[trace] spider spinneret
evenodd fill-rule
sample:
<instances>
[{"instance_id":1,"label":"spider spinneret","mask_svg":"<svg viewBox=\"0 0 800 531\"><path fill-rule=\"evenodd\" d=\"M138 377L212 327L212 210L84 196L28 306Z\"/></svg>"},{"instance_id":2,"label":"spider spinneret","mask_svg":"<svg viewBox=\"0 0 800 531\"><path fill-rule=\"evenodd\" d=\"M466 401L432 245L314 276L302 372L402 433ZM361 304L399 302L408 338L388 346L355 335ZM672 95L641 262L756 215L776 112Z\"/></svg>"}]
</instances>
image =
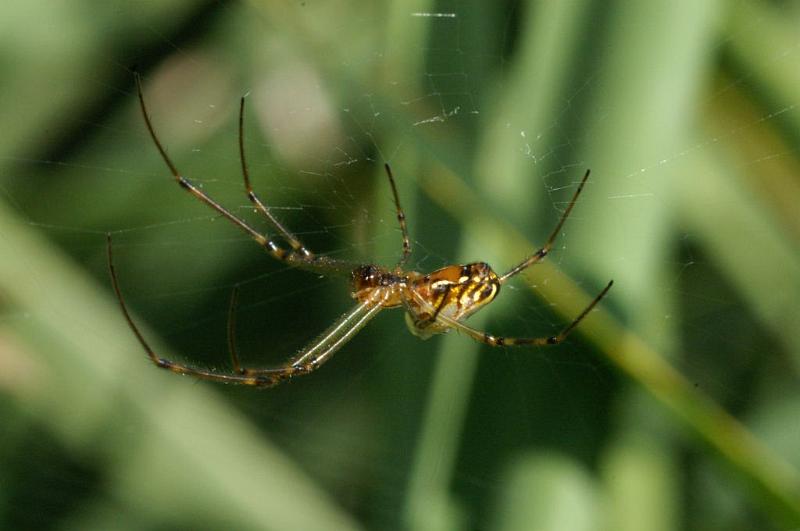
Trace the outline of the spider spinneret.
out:
<instances>
[{"instance_id":1,"label":"spider spinneret","mask_svg":"<svg viewBox=\"0 0 800 531\"><path fill-rule=\"evenodd\" d=\"M242 174L247 197L271 227L276 237L261 233L248 222L229 211L180 174L156 135L145 104L139 73L135 77L141 111L149 134L159 153L178 185L243 231L277 260L289 265L321 274L349 274L356 306L343 315L313 341L278 367L261 369L242 367L236 350L234 317L238 290L234 290L229 310L228 327L229 351L234 371L223 373L168 360L157 355L133 321L123 297L114 267L110 234L107 243L108 262L112 285L127 323L152 362L158 367L205 380L269 388L295 376L310 373L324 363L383 309L404 306L407 325L412 333L423 339L454 329L489 346L545 346L561 343L606 294L612 285L612 280L570 324L555 336L526 338L495 336L468 326L463 321L495 299L503 283L540 261L548 254L578 198L590 174L587 170L555 228L541 248L502 275L498 275L484 262L447 266L426 274L403 269L411 253L411 243L390 165L384 164L394 202L402 239L402 256L393 269L371 264L354 264L313 253L291 232L276 219L251 186L244 148L244 97L240 102L239 125L239 148Z\"/></svg>"}]
</instances>

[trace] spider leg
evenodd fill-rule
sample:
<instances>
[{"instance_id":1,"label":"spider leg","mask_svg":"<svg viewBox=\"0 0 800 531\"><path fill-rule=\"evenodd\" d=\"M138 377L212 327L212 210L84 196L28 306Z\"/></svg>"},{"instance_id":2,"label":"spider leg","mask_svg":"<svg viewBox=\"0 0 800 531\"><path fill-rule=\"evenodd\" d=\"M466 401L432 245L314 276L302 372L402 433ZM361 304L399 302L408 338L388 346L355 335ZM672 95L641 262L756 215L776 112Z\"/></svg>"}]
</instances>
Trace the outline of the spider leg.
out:
<instances>
[{"instance_id":1,"label":"spider leg","mask_svg":"<svg viewBox=\"0 0 800 531\"><path fill-rule=\"evenodd\" d=\"M228 341L234 371L239 374L251 376L264 373L275 376L282 380L294 376L311 372L323 364L367 324L382 308L387 296L376 296L357 305L341 316L327 329L308 345L302 349L280 367L264 369L243 368L240 363L235 342L235 308L238 296L238 285L233 292L229 309L228 328Z\"/></svg>"},{"instance_id":2,"label":"spider leg","mask_svg":"<svg viewBox=\"0 0 800 531\"><path fill-rule=\"evenodd\" d=\"M525 270L532 265L542 260L550 251L560 231L575 205L578 197L583 189L586 182L590 174L590 170L587 169L577 189L573 195L568 205L555 228L550 235L543 247L525 259L506 273L498 278L501 284L510 278Z\"/></svg>"},{"instance_id":3,"label":"spider leg","mask_svg":"<svg viewBox=\"0 0 800 531\"><path fill-rule=\"evenodd\" d=\"M244 117L245 99L243 96L240 101L239 126L239 147L243 178L248 198L255 206L258 211L262 213L292 248L296 252L307 258L313 255L296 236L283 226L272 214L269 209L260 199L254 191L250 181L249 172L245 157L244 138Z\"/></svg>"},{"instance_id":4,"label":"spider leg","mask_svg":"<svg viewBox=\"0 0 800 531\"><path fill-rule=\"evenodd\" d=\"M392 171L388 163L385 163L384 166L390 185L396 209L397 219L401 230L402 238L402 248L403 246L402 256L396 267L399 269L406 263L411 253L411 245L407 227L405 214L401 206L395 182Z\"/></svg>"},{"instance_id":5,"label":"spider leg","mask_svg":"<svg viewBox=\"0 0 800 531\"><path fill-rule=\"evenodd\" d=\"M376 299L360 303L344 314L332 325L321 334L307 347L291 358L287 364L294 370L304 374L314 370L324 363L337 351L350 340L370 321L384 308L382 304L387 297Z\"/></svg>"},{"instance_id":6,"label":"spider leg","mask_svg":"<svg viewBox=\"0 0 800 531\"><path fill-rule=\"evenodd\" d=\"M228 340L235 374L218 373L207 369L198 368L159 357L147 341L131 317L120 288L113 260L111 235L107 233L107 253L108 265L114 291L127 323L152 362L158 367L169 370L174 373L192 376L199 379L232 384L246 385L258 387L272 387L296 376L310 373L326 361L345 344L381 310L385 297L360 303L341 317L309 346L302 350L283 365L278 367L265 369L250 369L241 367L236 349L234 338L234 322L233 318L238 293L238 289L234 290L229 311Z\"/></svg>"},{"instance_id":7,"label":"spider leg","mask_svg":"<svg viewBox=\"0 0 800 531\"><path fill-rule=\"evenodd\" d=\"M133 320L128 310L120 289L113 261L111 236L107 233L107 254L109 270L114 290L124 316L130 328L152 362L158 367L167 369L174 373L190 375L199 379L227 383L265 387L272 386L279 382L280 370L274 370L271 374L266 372L258 375L232 374L223 374L174 362L158 356L149 344Z\"/></svg>"},{"instance_id":8,"label":"spider leg","mask_svg":"<svg viewBox=\"0 0 800 531\"><path fill-rule=\"evenodd\" d=\"M476 341L492 346L498 347L503 346L542 346L553 345L561 343L573 330L605 296L613 284L613 279L606 286L574 320L558 334L554 336L530 338L507 337L491 335L483 331L478 330L440 313L437 317L438 320L455 329L464 333ZM418 297L419 300L424 303L423 299Z\"/></svg>"},{"instance_id":9,"label":"spider leg","mask_svg":"<svg viewBox=\"0 0 800 531\"><path fill-rule=\"evenodd\" d=\"M276 259L296 267L323 273L348 273L353 269L352 265L325 256L307 255L301 251L293 249L287 250L281 247L255 229L248 223L235 215L218 203L187 179L181 175L167 153L157 136L149 116L143 94L141 78L137 71L135 78L140 106L148 131L162 158L180 187L190 193L244 231Z\"/></svg>"},{"instance_id":10,"label":"spider leg","mask_svg":"<svg viewBox=\"0 0 800 531\"><path fill-rule=\"evenodd\" d=\"M234 360L234 369L242 379L250 378L258 381L262 378L266 379L269 383L258 383L250 384L249 381L233 382L228 383L240 383L252 385L269 386L276 385L293 377L311 373L327 361L348 342L370 321L383 309L382 300L374 300L360 303L341 316L332 325L305 347L279 367L262 369L256 368L245 368L240 365L233 341L229 339L232 360ZM229 334L233 333L229 326Z\"/></svg>"}]
</instances>

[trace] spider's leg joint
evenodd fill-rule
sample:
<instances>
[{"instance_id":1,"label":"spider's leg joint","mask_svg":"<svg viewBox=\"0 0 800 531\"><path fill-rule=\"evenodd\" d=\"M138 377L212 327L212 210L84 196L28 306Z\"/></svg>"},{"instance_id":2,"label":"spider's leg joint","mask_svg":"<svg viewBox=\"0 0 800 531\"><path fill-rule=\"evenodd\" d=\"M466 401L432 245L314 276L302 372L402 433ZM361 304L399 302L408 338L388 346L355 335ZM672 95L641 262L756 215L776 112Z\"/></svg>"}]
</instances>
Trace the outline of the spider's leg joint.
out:
<instances>
[{"instance_id":1,"label":"spider's leg joint","mask_svg":"<svg viewBox=\"0 0 800 531\"><path fill-rule=\"evenodd\" d=\"M319 364L316 359L310 361L296 364L292 366L290 372L288 372L287 377L291 377L297 375L301 375L306 374L312 372L318 368Z\"/></svg>"},{"instance_id":2,"label":"spider's leg joint","mask_svg":"<svg viewBox=\"0 0 800 531\"><path fill-rule=\"evenodd\" d=\"M551 336L547 338L546 343L549 345L554 345L559 343L559 338L556 336Z\"/></svg>"},{"instance_id":3,"label":"spider's leg joint","mask_svg":"<svg viewBox=\"0 0 800 531\"><path fill-rule=\"evenodd\" d=\"M267 387L275 385L279 381L274 378L265 376L254 376L250 381L252 386L263 387Z\"/></svg>"},{"instance_id":4,"label":"spider's leg joint","mask_svg":"<svg viewBox=\"0 0 800 531\"><path fill-rule=\"evenodd\" d=\"M485 342L491 345L496 346L505 346L505 339L502 337L497 337L484 333L484 338Z\"/></svg>"}]
</instances>

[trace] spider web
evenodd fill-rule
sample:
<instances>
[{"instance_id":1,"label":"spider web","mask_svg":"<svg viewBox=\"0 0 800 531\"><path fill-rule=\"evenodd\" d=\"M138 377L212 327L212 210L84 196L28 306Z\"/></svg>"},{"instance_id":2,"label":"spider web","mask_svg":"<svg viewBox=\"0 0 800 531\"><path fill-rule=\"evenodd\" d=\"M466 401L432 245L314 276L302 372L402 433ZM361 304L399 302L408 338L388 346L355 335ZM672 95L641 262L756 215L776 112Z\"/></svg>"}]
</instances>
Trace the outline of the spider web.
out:
<instances>
[{"instance_id":1,"label":"spider web","mask_svg":"<svg viewBox=\"0 0 800 531\"><path fill-rule=\"evenodd\" d=\"M70 95L36 88L2 122L24 124L5 141L0 196L16 215L13 227L41 238L111 297L105 271L105 233L111 232L123 291L145 333L165 356L221 371L229 369L226 329L230 293L238 285L237 348L247 366L275 365L310 341L352 304L346 278L311 275L274 262L245 235L175 186L146 133L134 99L132 65L143 73L147 103L158 135L182 174L236 214L269 232L243 192L238 145L238 100L245 94L245 147L254 187L276 216L313 251L339 259L392 266L400 256L401 239L382 163L392 164L415 250L408 268L426 272L455 263L486 261L503 273L542 243L557 222L586 167L593 175L545 263L504 285L499 299L469 321L474 327L509 336L548 336L564 328L576 303L559 285L594 295L612 277L617 284L601 307L677 369L693 385L743 422L783 459L800 455L790 413L797 400L797 252L798 68L797 5L748 2L689 8L672 40L655 21L677 16L666 7L614 11L586 2L564 7L507 3L503 7L447 1L396 6L301 2L285 9L233 3L133 7L121 2L94 14L95 24L125 29L111 47L98 29L68 73L30 51L17 52L65 86L83 87ZM159 442L164 454L182 455L192 466L166 460L156 479L162 452L136 452L115 441L101 442L101 455L128 455L112 468L96 457L85 440L101 425L114 434L155 432L166 406L147 409L147 390L186 388L147 365L124 328L80 316L53 289L54 301L36 307L10 289L0 290L0 379L16 423L7 448L31 447L44 472L30 473L12 450L3 456L14 476L0 514L13 528L102 522L121 506L134 527L183 526L280 528L281 509L324 521L330 504L365 528L517 529L552 517L560 528L597 529L596 521L617 521L631 503L658 502L665 527L776 528L778 517L758 504L758 491L727 483L726 465L714 465L691 431L593 341L591 328L553 349L489 349L458 336L421 341L407 333L401 311L385 311L324 367L292 385L264 392L202 384L189 387L187 402L174 402L173 419L220 406L237 420L183 427L179 441L213 441L223 431L235 442L196 456L174 439ZM303 479L251 483L234 474L238 461L213 468L220 453L257 464L273 446L265 468L298 470ZM139 404L129 428L113 423L84 403ZM64 372L77 389L58 388L47 401L34 392L50 367ZM63 504L54 497L39 502L25 484L79 485ZM239 516L209 516L180 496L190 485L213 507L231 507ZM48 315L75 319L76 337L65 339L45 326ZM284 486L308 481L310 510L281 493ZM91 369L107 391L92 401L84 395ZM275 500L268 517L246 504L250 496ZM76 404L83 424L51 401ZM112 346L107 358L81 343ZM58 34L48 46L77 39L76 34ZM25 29L40 13L18 13ZM249 435L264 445L255 450L240 443ZM77 11L46 15L81 21ZM28 42L9 27L8 42ZM30 517L34 506L44 507L40 523ZM35 284L49 285L42 273L31 274ZM135 456L149 477L138 477Z\"/></svg>"}]
</instances>

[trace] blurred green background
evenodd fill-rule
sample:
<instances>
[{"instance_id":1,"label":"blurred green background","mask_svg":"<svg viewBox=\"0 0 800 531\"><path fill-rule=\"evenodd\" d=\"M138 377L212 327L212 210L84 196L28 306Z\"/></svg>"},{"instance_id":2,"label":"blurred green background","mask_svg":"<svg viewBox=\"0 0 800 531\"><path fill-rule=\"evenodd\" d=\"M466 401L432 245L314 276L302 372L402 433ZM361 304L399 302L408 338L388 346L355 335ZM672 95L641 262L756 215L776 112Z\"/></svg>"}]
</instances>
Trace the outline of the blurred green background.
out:
<instances>
[{"instance_id":1,"label":"blurred green background","mask_svg":"<svg viewBox=\"0 0 800 531\"><path fill-rule=\"evenodd\" d=\"M800 213L800 3L779 0L610 2L346 1L249 2L176 0L171 2L6 2L0 13L0 529L574 530L800 529ZM546 239L587 166L593 175L548 260L506 286L496 302L469 321L476 327L511 336L550 335L565 325L611 277L616 283L610 295L565 344L546 349L490 349L454 333L422 342L407 332L401 311L384 312L318 372L266 392L194 381L154 369L127 328L114 299L105 263L105 233L113 233L119 281L137 320L162 356L229 371L226 337L227 304L234 285L241 288L237 327L240 354L248 366L273 366L302 346L351 305L346 278L322 278L277 264L239 231L176 187L147 134L135 100L133 69L140 70L155 127L180 170L223 204L265 229L244 196L237 149L238 98L248 94L246 145L255 186L278 217L320 254L391 266L400 254L400 239L382 164L392 163L415 246L412 266L421 271L480 259L504 272Z\"/></svg>"}]
</instances>

